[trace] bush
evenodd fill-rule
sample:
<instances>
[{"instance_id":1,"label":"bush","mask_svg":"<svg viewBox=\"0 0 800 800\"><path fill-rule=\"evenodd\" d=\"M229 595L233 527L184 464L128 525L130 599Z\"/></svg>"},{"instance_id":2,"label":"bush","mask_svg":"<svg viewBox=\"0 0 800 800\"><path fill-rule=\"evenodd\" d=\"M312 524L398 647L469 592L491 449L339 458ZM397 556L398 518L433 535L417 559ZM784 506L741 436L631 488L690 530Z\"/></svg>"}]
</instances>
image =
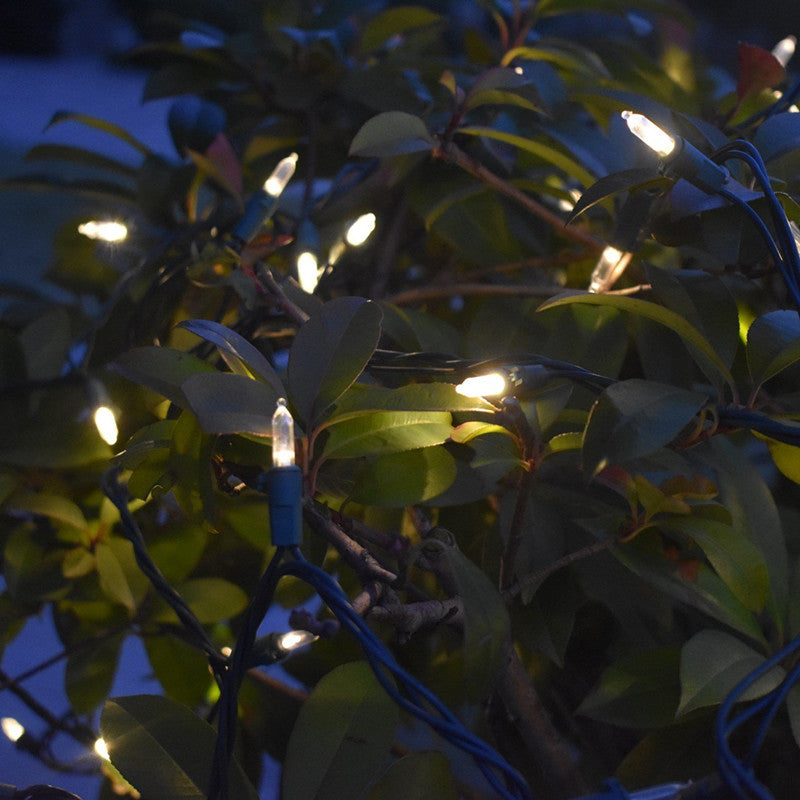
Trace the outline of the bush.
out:
<instances>
[{"instance_id":1,"label":"bush","mask_svg":"<svg viewBox=\"0 0 800 800\"><path fill-rule=\"evenodd\" d=\"M447 739L476 744L465 724L519 769L538 798L576 797L614 773L628 788L699 778L714 769L713 717L738 681L762 664L766 674L745 693L771 709L790 661L766 670L798 631L796 596L799 447L800 275L795 235L800 117L772 93L785 85L786 67L770 52L742 44L735 81L684 47L692 22L669 2L450 3L448 7L260 0L221 17L216 2L152 4L152 39L128 57L151 68L144 99L176 97L168 119L176 154L160 156L113 125L72 111L57 114L125 141L139 160L134 167L80 148L39 145L29 157L70 162L84 171L48 184L95 202L95 218L71 221L58 235L48 282L67 291L57 303L45 289L6 306L2 330L2 568L0 647L10 643L28 618L49 608L66 653L66 693L72 712L55 729L91 742L96 711L114 764L103 769L119 789L129 781L149 799L208 795L236 739L230 792L252 798L265 752L282 763L282 798L489 797L491 789ZM291 612L290 626L321 637L283 661L284 675L254 667L285 657L272 636L251 642L271 598L275 565L263 472L271 462L270 416L282 396L295 417L303 485L303 561L288 559L273 602ZM756 761L756 775L778 795L791 796L799 706L792 690ZM107 699L128 636L140 637L165 695ZM630 134L619 111L644 112L680 140L661 161ZM413 681L429 686L457 715L434 736L395 703L399 692L435 715ZM99 405L114 411L124 447L101 441L89 417ZM374 634L352 617L316 567L336 577ZM128 239L110 244L90 221L126 223ZM501 386L469 396L455 387L489 372ZM365 650L318 605L309 580L348 629L369 640ZM745 727L733 750L745 752L760 730ZM260 187L279 163L287 188ZM375 633L410 675L394 670ZM10 184L42 189L42 182L21 177Z\"/></svg>"}]
</instances>

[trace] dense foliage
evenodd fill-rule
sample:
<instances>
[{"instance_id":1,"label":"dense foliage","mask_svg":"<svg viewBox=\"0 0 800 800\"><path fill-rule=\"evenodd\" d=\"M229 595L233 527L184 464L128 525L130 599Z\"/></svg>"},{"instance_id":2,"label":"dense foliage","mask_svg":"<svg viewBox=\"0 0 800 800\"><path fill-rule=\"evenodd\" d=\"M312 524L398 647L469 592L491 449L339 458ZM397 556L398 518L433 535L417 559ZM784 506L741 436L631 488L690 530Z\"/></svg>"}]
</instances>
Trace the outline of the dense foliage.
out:
<instances>
[{"instance_id":1,"label":"dense foliage","mask_svg":"<svg viewBox=\"0 0 800 800\"><path fill-rule=\"evenodd\" d=\"M151 69L144 99L176 97L169 119L175 154L158 155L117 127L69 109L53 118L100 129L131 147L128 163L67 145L37 145L29 159L77 163L81 170L12 182L89 198L94 211L61 230L46 286L5 306L0 332L0 514L4 591L0 597L0 648L13 640L29 617L49 610L66 650L66 690L74 715L50 722L63 734L90 741L97 717L115 768L150 800L207 795L217 691L207 655L142 572L119 511L101 489L103 474L121 475L148 552L218 649L232 646L272 548L260 474L270 463L270 417L278 397L286 397L299 429L297 457L304 476L304 555L337 577L356 606L406 667L524 773L536 797L577 797L613 773L630 788L700 777L714 769L713 719L719 704L738 681L800 632L798 583L800 318L755 220L773 232L768 203L747 166L729 164L738 205L659 170L656 156L629 134L618 112L633 107L710 155L731 139L746 138L760 151L787 217L798 220L800 118L772 95L787 84L786 68L769 52L742 45L737 76L725 76L690 51L691 22L666 0L551 0L407 6L351 1L150 2L152 40L128 56ZM239 696L237 797L253 796L265 752L283 764L283 798L491 797L464 757L400 712L375 681L353 639L335 627L301 582L282 580L275 601L321 638L282 663L296 683L268 670L250 670ZM797 783L794 736L800 737L800 695L794 689L771 726L755 770L779 797ZM278 161L296 150L298 168L269 220L248 243L232 236L245 208ZM107 698L128 636L140 636L165 697ZM467 398L454 389L463 379L499 369L519 380L502 399ZM89 217L125 221L129 238L111 245L77 232ZM105 402L117 411L122 445L105 445L90 420L93 407ZM627 270L586 288L607 244L632 255ZM345 241L351 223L374 212L376 228L361 246ZM318 259L319 275L300 289L297 258L307 251ZM785 674L779 666L749 690L763 697Z\"/></svg>"}]
</instances>

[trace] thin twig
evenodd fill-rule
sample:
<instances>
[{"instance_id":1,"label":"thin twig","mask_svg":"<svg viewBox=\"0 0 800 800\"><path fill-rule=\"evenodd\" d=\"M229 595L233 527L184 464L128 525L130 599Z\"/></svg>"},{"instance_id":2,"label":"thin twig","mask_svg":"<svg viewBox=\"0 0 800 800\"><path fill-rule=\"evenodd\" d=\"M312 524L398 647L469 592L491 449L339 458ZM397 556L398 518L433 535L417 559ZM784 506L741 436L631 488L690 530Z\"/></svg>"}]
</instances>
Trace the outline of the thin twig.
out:
<instances>
[{"instance_id":1,"label":"thin twig","mask_svg":"<svg viewBox=\"0 0 800 800\"><path fill-rule=\"evenodd\" d=\"M528 211L539 218L563 236L580 242L594 252L601 252L605 246L602 241L578 227L567 226L562 218L518 189L512 184L494 173L478 161L474 159L452 142L448 142L434 151L434 155L457 165L491 187L515 201Z\"/></svg>"},{"instance_id":2,"label":"thin twig","mask_svg":"<svg viewBox=\"0 0 800 800\"><path fill-rule=\"evenodd\" d=\"M297 306L288 298L270 270L264 264L259 264L256 271L257 280L261 286L267 290L274 300L277 307L282 311L291 319L299 325L303 324L309 319L309 315Z\"/></svg>"}]
</instances>

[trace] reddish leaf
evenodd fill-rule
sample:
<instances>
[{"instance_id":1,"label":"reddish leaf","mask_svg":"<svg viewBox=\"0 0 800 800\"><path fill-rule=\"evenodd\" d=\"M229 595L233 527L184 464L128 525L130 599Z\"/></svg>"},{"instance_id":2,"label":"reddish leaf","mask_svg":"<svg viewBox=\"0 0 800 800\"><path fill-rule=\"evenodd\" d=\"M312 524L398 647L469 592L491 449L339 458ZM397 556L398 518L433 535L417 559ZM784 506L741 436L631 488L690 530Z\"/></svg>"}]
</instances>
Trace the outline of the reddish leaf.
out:
<instances>
[{"instance_id":1,"label":"reddish leaf","mask_svg":"<svg viewBox=\"0 0 800 800\"><path fill-rule=\"evenodd\" d=\"M756 46L740 42L738 48L739 79L737 86L737 94L740 101L765 89L773 88L785 79L786 73L784 68L771 52Z\"/></svg>"}]
</instances>

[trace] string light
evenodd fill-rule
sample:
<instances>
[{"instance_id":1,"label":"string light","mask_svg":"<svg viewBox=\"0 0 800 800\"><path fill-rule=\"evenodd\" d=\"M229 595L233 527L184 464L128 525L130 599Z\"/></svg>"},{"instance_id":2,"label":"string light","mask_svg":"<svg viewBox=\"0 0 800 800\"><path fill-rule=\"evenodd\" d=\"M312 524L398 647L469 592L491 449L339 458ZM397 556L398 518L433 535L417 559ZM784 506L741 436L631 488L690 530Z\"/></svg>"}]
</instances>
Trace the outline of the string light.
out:
<instances>
[{"instance_id":1,"label":"string light","mask_svg":"<svg viewBox=\"0 0 800 800\"><path fill-rule=\"evenodd\" d=\"M679 178L684 178L707 193L714 193L724 187L730 177L726 169L713 161L684 139L680 137L674 138L644 115L627 110L620 113L630 131L656 153L661 159L661 172Z\"/></svg>"},{"instance_id":2,"label":"string light","mask_svg":"<svg viewBox=\"0 0 800 800\"><path fill-rule=\"evenodd\" d=\"M674 151L676 144L675 140L665 131L648 118L640 114L627 110L620 113L632 133L661 157L666 158Z\"/></svg>"},{"instance_id":3,"label":"string light","mask_svg":"<svg viewBox=\"0 0 800 800\"><path fill-rule=\"evenodd\" d=\"M350 225L345 234L345 241L349 246L358 247L362 245L368 240L375 229L376 225L376 215L370 212L360 216Z\"/></svg>"},{"instance_id":4,"label":"string light","mask_svg":"<svg viewBox=\"0 0 800 800\"><path fill-rule=\"evenodd\" d=\"M102 759L107 761L110 760L110 756L108 748L104 738L99 737L95 740L93 748L96 754Z\"/></svg>"},{"instance_id":5,"label":"string light","mask_svg":"<svg viewBox=\"0 0 800 800\"><path fill-rule=\"evenodd\" d=\"M272 418L272 452L273 466L277 468L288 467L295 464L294 424L292 416L288 409L284 398L280 398L277 402L276 408Z\"/></svg>"},{"instance_id":6,"label":"string light","mask_svg":"<svg viewBox=\"0 0 800 800\"><path fill-rule=\"evenodd\" d=\"M507 376L500 372L492 372L479 376L469 377L455 387L457 392L463 396L472 398L485 397L495 397L503 395L506 391L508 387Z\"/></svg>"},{"instance_id":7,"label":"string light","mask_svg":"<svg viewBox=\"0 0 800 800\"><path fill-rule=\"evenodd\" d=\"M118 243L125 240L128 234L127 226L122 223L115 221L102 221L92 220L78 225L78 232L90 239L102 241L108 243Z\"/></svg>"},{"instance_id":8,"label":"string light","mask_svg":"<svg viewBox=\"0 0 800 800\"><path fill-rule=\"evenodd\" d=\"M15 719L11 717L3 717L0 721L0 727L2 727L3 732L10 741L14 743L18 742L25 733L25 727Z\"/></svg>"},{"instance_id":9,"label":"string light","mask_svg":"<svg viewBox=\"0 0 800 800\"><path fill-rule=\"evenodd\" d=\"M790 35L779 41L772 49L772 54L779 63L785 68L793 56L795 52L797 41L796 36Z\"/></svg>"},{"instance_id":10,"label":"string light","mask_svg":"<svg viewBox=\"0 0 800 800\"><path fill-rule=\"evenodd\" d=\"M630 261L633 254L618 249L611 245L607 245L603 251L595 267L592 272L588 289L588 293L596 293L605 291L611 287L622 274Z\"/></svg>"},{"instance_id":11,"label":"string light","mask_svg":"<svg viewBox=\"0 0 800 800\"><path fill-rule=\"evenodd\" d=\"M319 637L309 631L299 630L293 630L282 634L278 634L275 639L276 647L285 654L304 646L313 643Z\"/></svg>"},{"instance_id":12,"label":"string light","mask_svg":"<svg viewBox=\"0 0 800 800\"><path fill-rule=\"evenodd\" d=\"M269 497L270 531L273 544L277 547L299 545L302 539L302 518L301 511L302 489L302 472L295 463L294 421L284 398L280 398L277 402L272 418L272 469L266 473L266 487Z\"/></svg>"},{"instance_id":13,"label":"string light","mask_svg":"<svg viewBox=\"0 0 800 800\"><path fill-rule=\"evenodd\" d=\"M237 252L247 243L251 241L275 212L281 195L294 174L296 168L298 157L297 153L292 153L279 162L264 183L262 189L254 193L248 202L244 213L232 233L233 241L231 249Z\"/></svg>"},{"instance_id":14,"label":"string light","mask_svg":"<svg viewBox=\"0 0 800 800\"><path fill-rule=\"evenodd\" d=\"M111 446L115 445L118 439L118 428L115 415L113 411L109 406L101 405L95 409L93 418L99 434L104 441Z\"/></svg>"},{"instance_id":15,"label":"string light","mask_svg":"<svg viewBox=\"0 0 800 800\"><path fill-rule=\"evenodd\" d=\"M312 294L316 288L319 278L319 267L316 255L310 251L303 251L297 257L296 264L299 286L307 293Z\"/></svg>"},{"instance_id":16,"label":"string light","mask_svg":"<svg viewBox=\"0 0 800 800\"><path fill-rule=\"evenodd\" d=\"M292 153L280 161L271 174L264 183L263 190L270 196L277 199L282 193L288 183L291 179L295 171L298 159L298 153Z\"/></svg>"}]
</instances>

